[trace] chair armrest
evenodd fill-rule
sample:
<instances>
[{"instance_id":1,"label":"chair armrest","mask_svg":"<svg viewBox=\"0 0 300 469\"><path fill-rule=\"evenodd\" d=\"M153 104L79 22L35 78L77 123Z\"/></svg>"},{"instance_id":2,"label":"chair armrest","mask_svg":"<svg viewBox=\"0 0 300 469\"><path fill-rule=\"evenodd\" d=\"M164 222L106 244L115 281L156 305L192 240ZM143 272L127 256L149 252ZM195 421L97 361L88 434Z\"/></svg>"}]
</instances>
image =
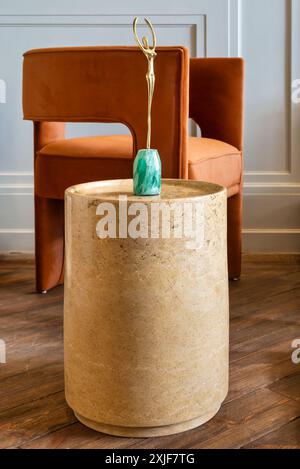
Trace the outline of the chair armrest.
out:
<instances>
[{"instance_id":1,"label":"chair armrest","mask_svg":"<svg viewBox=\"0 0 300 469\"><path fill-rule=\"evenodd\" d=\"M34 121L34 156L36 156L36 153L48 144L53 142L57 140L64 139L65 137L65 122L42 122Z\"/></svg>"},{"instance_id":2,"label":"chair armrest","mask_svg":"<svg viewBox=\"0 0 300 469\"><path fill-rule=\"evenodd\" d=\"M232 145L242 151L243 147L244 84L244 61L240 58L195 58L190 60L190 117L200 126L203 137L217 139Z\"/></svg>"}]
</instances>

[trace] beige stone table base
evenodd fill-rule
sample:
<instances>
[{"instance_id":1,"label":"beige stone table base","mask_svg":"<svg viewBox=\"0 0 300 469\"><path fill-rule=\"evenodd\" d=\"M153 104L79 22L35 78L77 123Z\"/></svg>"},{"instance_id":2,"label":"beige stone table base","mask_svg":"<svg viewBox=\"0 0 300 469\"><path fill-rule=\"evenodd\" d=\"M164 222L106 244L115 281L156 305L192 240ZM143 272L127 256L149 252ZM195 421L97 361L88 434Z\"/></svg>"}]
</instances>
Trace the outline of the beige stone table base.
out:
<instances>
[{"instance_id":1,"label":"beige stone table base","mask_svg":"<svg viewBox=\"0 0 300 469\"><path fill-rule=\"evenodd\" d=\"M164 180L160 197L137 197L132 195L132 180L122 181L106 181L75 186L66 191L66 244L64 326L66 399L80 421L95 430L113 435L139 437L167 435L185 431L203 424L216 414L228 392L228 301L226 191L219 186L192 181ZM197 225L198 241L191 243L190 234L178 235L178 227L183 220L183 212L178 211L171 221L169 237L165 235L161 224L154 238L151 229L151 209L158 203L175 210L190 205L193 227L197 221L196 213L202 213L201 223ZM124 228L132 227L134 210L140 202L149 210L149 218L140 218L139 227L142 237L124 236ZM112 229L106 238L99 236L99 229L108 206L113 208L117 222L117 237ZM127 212L127 221L120 237L120 219ZM122 208L119 202L119 194L128 197Z\"/></svg>"},{"instance_id":2,"label":"beige stone table base","mask_svg":"<svg viewBox=\"0 0 300 469\"><path fill-rule=\"evenodd\" d=\"M79 421L88 427L100 432L115 436L142 438L172 435L180 433L197 428L210 420L218 413L220 406L219 406L199 417L188 421L175 424L153 427L129 427L104 424L85 418L74 411L75 415Z\"/></svg>"}]
</instances>

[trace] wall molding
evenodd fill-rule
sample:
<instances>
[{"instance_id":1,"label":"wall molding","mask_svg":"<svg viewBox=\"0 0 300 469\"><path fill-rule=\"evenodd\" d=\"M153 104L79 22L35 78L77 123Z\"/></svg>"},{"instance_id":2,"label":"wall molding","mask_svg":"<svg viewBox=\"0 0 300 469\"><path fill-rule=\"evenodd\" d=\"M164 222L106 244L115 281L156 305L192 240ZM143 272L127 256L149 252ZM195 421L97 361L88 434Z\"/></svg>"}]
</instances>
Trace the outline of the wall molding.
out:
<instances>
[{"instance_id":1,"label":"wall molding","mask_svg":"<svg viewBox=\"0 0 300 469\"><path fill-rule=\"evenodd\" d=\"M2 229L1 227L0 231L0 235L3 234L34 234L34 229L29 228L27 229L23 228L9 229Z\"/></svg>"},{"instance_id":2,"label":"wall molding","mask_svg":"<svg viewBox=\"0 0 300 469\"><path fill-rule=\"evenodd\" d=\"M287 195L294 195L299 194L300 190L300 183L296 182L285 183L285 182L249 182L244 184L244 195L247 196L258 194L271 195L277 194L282 196Z\"/></svg>"},{"instance_id":3,"label":"wall molding","mask_svg":"<svg viewBox=\"0 0 300 469\"><path fill-rule=\"evenodd\" d=\"M97 0L83 0L66 6L68 2L63 2L58 11L51 2L42 5L38 0L29 0L17 6L7 0L2 0L0 8L0 33L8 28L24 28L22 34L30 34L30 29L35 32L37 27L57 29L58 41L63 29L78 27L86 28L90 31L94 27L96 36L102 28L107 32L111 29L124 28L130 25L134 14L144 17L146 12L159 27L172 28L180 26L190 27L194 54L204 53L204 56L241 56L243 52L243 45L245 38L243 34L243 0L226 0L215 2L208 0L197 0L193 2L165 5L160 1L155 0L145 7L140 4L135 8L137 2L130 1L125 5L119 2L106 3L101 9ZM300 56L299 52L300 36L300 0L285 0L289 13L287 18L289 38L287 50L286 89L287 99L285 108L288 112L289 126L287 138L286 171L272 171L272 165L269 171L246 171L245 176L244 193L246 206L259 206L260 217L268 223L273 215L269 210L270 205L278 213L278 202L282 213L291 201L292 209L290 214L295 214L297 199L300 194L300 160L298 156L300 149L300 117L299 106L293 105L289 98L291 81L300 77ZM33 175L32 171L0 171L0 203L11 205L17 209L16 217L23 220L17 228L10 228L13 224L8 212L2 218L2 227L0 231L0 250L4 244L9 251L15 242L17 247L22 246L24 250L32 250L33 231L28 225L32 217L25 220L21 213L29 209L33 195ZM262 229L257 224L257 216L246 220L246 228L243 234L246 247L262 251L263 247L268 248L266 240L270 237L270 245L284 251L300 246L298 228L289 225L284 228L279 227Z\"/></svg>"},{"instance_id":4,"label":"wall molding","mask_svg":"<svg viewBox=\"0 0 300 469\"><path fill-rule=\"evenodd\" d=\"M300 237L300 230L243 230L243 253L271 253L292 254L299 253Z\"/></svg>"},{"instance_id":5,"label":"wall molding","mask_svg":"<svg viewBox=\"0 0 300 469\"><path fill-rule=\"evenodd\" d=\"M285 0L286 21L283 25L287 39L283 53L285 62L285 87L282 91L285 95L285 106L282 110L285 114L287 127L285 152L281 156L277 153L277 161L285 161L284 171L272 171L272 159L270 155L269 170L263 171L255 170L255 162L253 164L254 170L245 171L244 186L244 228L243 232L244 248L245 252L283 252L287 253L300 252L300 161L299 157L300 147L300 107L292 102L292 83L295 79L300 77L300 62L299 53L300 35L299 31L300 25L300 0ZM239 28L240 34L240 47L243 48L243 41L249 41L244 44L252 51L248 28L247 35L243 35L243 19L241 14L243 6L241 5L239 20L241 23ZM258 159L264 157L264 147L260 148L257 155L248 155ZM258 8L257 0L252 7ZM268 118L268 113L266 108L266 118ZM262 134L258 137L263 140ZM252 124L254 125L252 114ZM283 60L282 54L280 60Z\"/></svg>"},{"instance_id":6,"label":"wall molding","mask_svg":"<svg viewBox=\"0 0 300 469\"><path fill-rule=\"evenodd\" d=\"M108 15L98 14L92 15L56 14L54 15L0 15L0 28L13 27L24 27L33 28L37 27L70 28L78 27L91 28L99 27L104 28L127 28L132 26L132 16L125 14ZM208 53L217 55L215 50L211 45L212 41L208 39L212 32L210 27L208 27L208 11L202 13L192 14L172 15L160 13L155 13L150 16L154 24L158 27L173 28L180 26L195 29L195 43L193 44L191 54L197 56L203 46L205 57ZM202 28L202 20L204 23L204 37L196 33ZM148 15L140 13L139 16L143 17ZM132 45L135 45L133 40Z\"/></svg>"},{"instance_id":7,"label":"wall molding","mask_svg":"<svg viewBox=\"0 0 300 469\"><path fill-rule=\"evenodd\" d=\"M299 16L300 12L299 4L298 0L285 0L286 4L286 27L288 34L287 38L286 55L287 68L286 69L286 101L287 123L288 127L287 131L286 152L286 171L244 171L245 182L277 182L279 177L287 182L291 182L300 181L300 165L298 156L300 141L298 127L295 122L300 123L300 118L299 105L297 108L292 102L292 83L295 79L300 77L300 69L298 56L299 52L299 42L300 36L298 31L300 26ZM240 4L240 10L239 21L243 22L241 18L242 5ZM242 47L242 33L240 31L240 46ZM242 23L238 29L242 32Z\"/></svg>"},{"instance_id":8,"label":"wall molding","mask_svg":"<svg viewBox=\"0 0 300 469\"><path fill-rule=\"evenodd\" d=\"M242 36L241 32L242 20L241 14L242 14L242 0L229 0L228 3L228 55L230 57L238 57L242 56Z\"/></svg>"},{"instance_id":9,"label":"wall molding","mask_svg":"<svg viewBox=\"0 0 300 469\"><path fill-rule=\"evenodd\" d=\"M12 230L8 230L5 232L0 231L0 253L15 252L34 252L34 235L33 230L24 230L18 231Z\"/></svg>"},{"instance_id":10,"label":"wall molding","mask_svg":"<svg viewBox=\"0 0 300 469\"><path fill-rule=\"evenodd\" d=\"M17 34L24 35L24 49L26 51L27 37L34 38L38 28L57 31L57 45L64 43L64 37L71 38L69 45L76 44L73 39L74 34L64 34L64 30L80 28L84 31L90 31L91 45L97 43L105 43L102 38L111 37L113 42L114 32L121 28L131 28L133 16L137 14L142 17L149 15L158 28L170 31L170 38L174 28L185 28L183 34L194 56L201 55L218 55L223 48L221 55L227 55L224 41L220 41L218 34L222 34L224 14L208 0L194 1L194 8L189 8L183 4L180 12L169 13L173 6L163 4L159 1L154 0L150 5L151 13L148 5L144 10L140 3L138 9L134 8L134 12L129 14L128 4L122 14L122 5L119 4L117 9L108 4L103 7L99 8L99 2L87 0L82 2L84 14L76 10L79 4L71 6L69 12L53 11L51 4L43 5L39 2L31 15L33 1L27 0L26 8L22 10L22 5L18 9L11 4L13 10L4 10L2 1L0 7L0 33L4 33L7 39L8 30L18 29ZM8 170L4 168L0 173L0 251L33 251L33 210L34 176L32 171ZM95 8L88 12L88 3L93 3ZM28 50L33 46L30 40ZM44 41L47 47L47 34ZM228 4L230 0L223 1Z\"/></svg>"},{"instance_id":11,"label":"wall molding","mask_svg":"<svg viewBox=\"0 0 300 469\"><path fill-rule=\"evenodd\" d=\"M300 235L300 228L298 229L285 229L287 228L281 229L260 229L254 228L256 229L243 229L243 234L253 234L268 235L272 234L281 235L290 234L288 235L293 235L295 234Z\"/></svg>"},{"instance_id":12,"label":"wall molding","mask_svg":"<svg viewBox=\"0 0 300 469\"><path fill-rule=\"evenodd\" d=\"M9 193L18 192L22 189L25 189L26 192L33 191L34 184L33 182L34 176L32 172L24 171L0 171L0 194L5 193L3 192L9 191Z\"/></svg>"}]
</instances>

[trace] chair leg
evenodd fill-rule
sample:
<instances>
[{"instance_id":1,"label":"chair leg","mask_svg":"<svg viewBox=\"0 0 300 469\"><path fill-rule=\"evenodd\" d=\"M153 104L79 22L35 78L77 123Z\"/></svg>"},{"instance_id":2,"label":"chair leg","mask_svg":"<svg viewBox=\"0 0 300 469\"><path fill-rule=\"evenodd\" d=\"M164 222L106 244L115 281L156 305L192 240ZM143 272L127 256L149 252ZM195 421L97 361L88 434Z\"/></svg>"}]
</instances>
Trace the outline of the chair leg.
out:
<instances>
[{"instance_id":1,"label":"chair leg","mask_svg":"<svg viewBox=\"0 0 300 469\"><path fill-rule=\"evenodd\" d=\"M35 250L36 272L36 288L37 292L43 293L59 284L62 280L63 274L64 252L64 202L60 200L48 199L35 196Z\"/></svg>"},{"instance_id":2,"label":"chair leg","mask_svg":"<svg viewBox=\"0 0 300 469\"><path fill-rule=\"evenodd\" d=\"M227 228L228 236L228 262L229 278L233 280L239 279L241 275L242 247L242 194L241 192L228 199L228 230Z\"/></svg>"}]
</instances>

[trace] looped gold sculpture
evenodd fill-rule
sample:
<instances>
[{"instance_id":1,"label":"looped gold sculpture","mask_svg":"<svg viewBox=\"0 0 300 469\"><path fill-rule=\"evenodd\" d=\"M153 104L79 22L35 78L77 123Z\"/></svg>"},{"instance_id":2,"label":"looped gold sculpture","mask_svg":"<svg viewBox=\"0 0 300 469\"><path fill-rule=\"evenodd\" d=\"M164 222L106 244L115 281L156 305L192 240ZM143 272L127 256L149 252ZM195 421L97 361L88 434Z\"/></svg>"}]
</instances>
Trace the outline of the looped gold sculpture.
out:
<instances>
[{"instance_id":1,"label":"looped gold sculpture","mask_svg":"<svg viewBox=\"0 0 300 469\"><path fill-rule=\"evenodd\" d=\"M138 17L135 17L133 24L133 31L135 39L141 50L147 58L148 64L148 70L146 76L148 91L147 145L146 149L139 149L134 161L133 168L133 187L135 195L144 196L150 196L159 195L161 191L161 162L158 150L155 149L151 149L151 116L152 102L155 84L154 61L157 54L155 50L156 46L156 36L151 23L147 18L144 19L150 29L152 36L152 46L150 46L147 37L143 36L141 41L138 36L137 31L137 27Z\"/></svg>"},{"instance_id":2,"label":"looped gold sculpture","mask_svg":"<svg viewBox=\"0 0 300 469\"><path fill-rule=\"evenodd\" d=\"M146 75L147 82L148 88L148 120L147 143L147 149L151 149L151 110L155 84L154 61L156 55L156 35L152 25L150 21L146 17L144 19L150 30L152 35L152 46L150 46L147 37L143 36L141 42L137 33L137 27L138 17L135 17L133 24L133 30L136 41L139 46L145 55L148 61L148 71Z\"/></svg>"}]
</instances>

